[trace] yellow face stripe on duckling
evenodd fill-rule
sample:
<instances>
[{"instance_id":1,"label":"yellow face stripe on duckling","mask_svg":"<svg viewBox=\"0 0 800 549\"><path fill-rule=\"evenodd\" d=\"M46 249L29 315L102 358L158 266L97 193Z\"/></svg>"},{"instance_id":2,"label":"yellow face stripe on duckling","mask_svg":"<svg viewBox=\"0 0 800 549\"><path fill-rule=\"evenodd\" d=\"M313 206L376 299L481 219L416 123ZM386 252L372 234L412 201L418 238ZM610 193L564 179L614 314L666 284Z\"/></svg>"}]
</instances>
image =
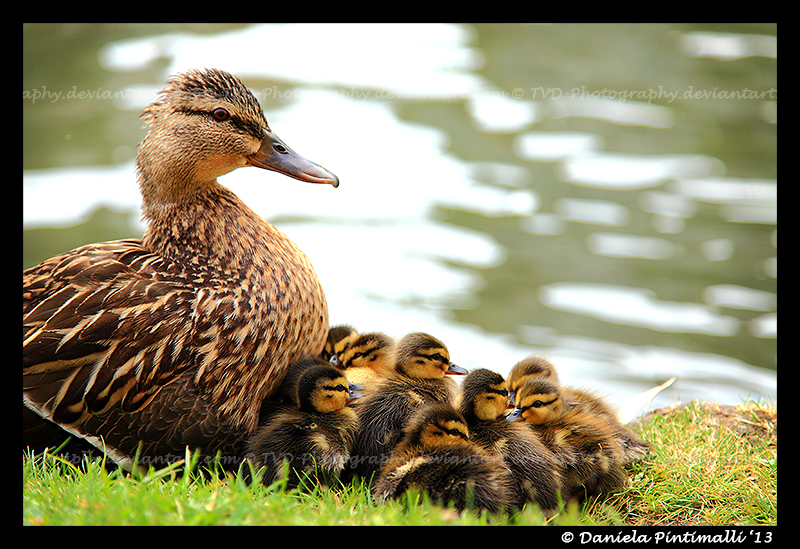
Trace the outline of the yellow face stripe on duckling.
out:
<instances>
[{"instance_id":1,"label":"yellow face stripe on duckling","mask_svg":"<svg viewBox=\"0 0 800 549\"><path fill-rule=\"evenodd\" d=\"M435 347L430 349L423 349L417 350L410 354L402 364L397 365L403 372L412 377L427 379L434 379L444 377L450 365L449 355L447 349L439 347Z\"/></svg>"},{"instance_id":2,"label":"yellow face stripe on duckling","mask_svg":"<svg viewBox=\"0 0 800 549\"><path fill-rule=\"evenodd\" d=\"M421 441L424 446L439 445L463 444L469 442L469 432L467 427L464 423L454 420L448 420L446 421L437 421L426 426L421 437Z\"/></svg>"},{"instance_id":3,"label":"yellow face stripe on duckling","mask_svg":"<svg viewBox=\"0 0 800 549\"><path fill-rule=\"evenodd\" d=\"M543 424L554 420L561 416L563 409L563 403L559 393L543 393L523 394L517 406L521 410L521 414L525 421L532 424Z\"/></svg>"},{"instance_id":4,"label":"yellow face stripe on duckling","mask_svg":"<svg viewBox=\"0 0 800 549\"><path fill-rule=\"evenodd\" d=\"M339 362L339 355L353 344L359 337L359 333L352 326L346 325L338 325L330 328L321 357L326 360L331 360L332 356L337 356L337 365Z\"/></svg>"},{"instance_id":5,"label":"yellow face stripe on duckling","mask_svg":"<svg viewBox=\"0 0 800 549\"><path fill-rule=\"evenodd\" d=\"M496 419L504 413L508 405L508 391L504 383L488 387L475 398L474 410L475 415L479 420L488 421Z\"/></svg>"},{"instance_id":6,"label":"yellow face stripe on duckling","mask_svg":"<svg viewBox=\"0 0 800 549\"><path fill-rule=\"evenodd\" d=\"M374 362L386 362L385 366L390 367L389 363L393 363L394 359L394 341L383 333L375 332L373 333L363 334L349 341L350 337L343 341L348 341L345 348L340 351L338 361L339 367L344 369L373 366Z\"/></svg>"},{"instance_id":7,"label":"yellow face stripe on duckling","mask_svg":"<svg viewBox=\"0 0 800 549\"><path fill-rule=\"evenodd\" d=\"M348 380L343 376L335 379L323 378L319 379L311 397L311 401L315 410L321 413L329 413L337 410L341 408L346 404L350 394Z\"/></svg>"}]
</instances>

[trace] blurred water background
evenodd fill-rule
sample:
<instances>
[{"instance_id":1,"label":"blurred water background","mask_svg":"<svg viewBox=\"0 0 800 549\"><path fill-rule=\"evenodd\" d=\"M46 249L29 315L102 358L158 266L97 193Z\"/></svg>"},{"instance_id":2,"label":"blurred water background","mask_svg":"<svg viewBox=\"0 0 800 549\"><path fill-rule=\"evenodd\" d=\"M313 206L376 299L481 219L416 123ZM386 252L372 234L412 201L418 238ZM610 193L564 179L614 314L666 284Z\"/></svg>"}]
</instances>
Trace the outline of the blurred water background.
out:
<instances>
[{"instance_id":1,"label":"blurred water background","mask_svg":"<svg viewBox=\"0 0 800 549\"><path fill-rule=\"evenodd\" d=\"M467 368L487 367L504 374L527 354L544 354L556 364L565 383L596 389L619 406L636 394L677 375L678 380L655 399L650 408L696 398L733 404L749 397L777 400L777 26L771 25L165 25L26 25L23 31L23 269L82 244L143 234L134 166L136 144L145 135L138 117L170 75L190 68L217 67L239 75L260 99L272 128L295 150L339 175L339 189L304 184L264 170L241 169L220 179L251 207L294 239L311 258L326 289L332 322L398 335L425 330L445 341L455 362Z\"/></svg>"}]
</instances>

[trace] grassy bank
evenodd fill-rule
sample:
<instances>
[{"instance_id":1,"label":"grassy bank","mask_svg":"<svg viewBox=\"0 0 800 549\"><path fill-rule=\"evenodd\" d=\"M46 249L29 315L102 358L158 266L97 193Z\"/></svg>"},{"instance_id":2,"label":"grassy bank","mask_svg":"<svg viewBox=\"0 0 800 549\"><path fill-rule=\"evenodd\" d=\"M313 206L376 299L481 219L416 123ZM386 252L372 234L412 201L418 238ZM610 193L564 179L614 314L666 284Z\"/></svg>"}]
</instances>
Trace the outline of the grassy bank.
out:
<instances>
[{"instance_id":1,"label":"grassy bank","mask_svg":"<svg viewBox=\"0 0 800 549\"><path fill-rule=\"evenodd\" d=\"M354 485L335 490L320 490L305 494L268 489L258 484L249 486L236 476L217 473L198 475L189 463L176 470L152 472L137 477L105 470L99 459L79 468L52 457L37 461L23 455L23 525L101 524L222 525L472 525L476 524L633 525L777 525L777 406L749 402L734 407L692 402L685 406L661 410L644 417L638 428L643 438L654 446L646 458L630 468L627 486L622 491L589 501L583 508L571 507L548 520L535 509L526 509L513 515L481 516L468 512L460 514L415 496L376 507L363 485Z\"/></svg>"}]
</instances>

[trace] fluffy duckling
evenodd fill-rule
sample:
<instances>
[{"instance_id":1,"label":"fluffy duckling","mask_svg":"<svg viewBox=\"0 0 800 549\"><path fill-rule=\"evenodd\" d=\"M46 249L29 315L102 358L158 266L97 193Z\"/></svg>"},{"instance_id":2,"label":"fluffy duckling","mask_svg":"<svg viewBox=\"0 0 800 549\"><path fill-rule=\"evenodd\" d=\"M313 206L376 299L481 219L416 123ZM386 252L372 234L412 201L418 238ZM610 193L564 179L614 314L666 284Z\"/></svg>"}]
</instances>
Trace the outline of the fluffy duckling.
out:
<instances>
[{"instance_id":1,"label":"fluffy duckling","mask_svg":"<svg viewBox=\"0 0 800 549\"><path fill-rule=\"evenodd\" d=\"M411 333L402 338L397 347L395 371L372 391L357 407L361 424L353 448L351 459L347 467L348 473L368 478L376 472L402 437L403 429L415 411L425 404L440 402L445 403L452 402L458 390L454 381L446 376L467 374L467 370L451 363L447 348L441 341L426 333Z\"/></svg>"},{"instance_id":2,"label":"fluffy duckling","mask_svg":"<svg viewBox=\"0 0 800 549\"><path fill-rule=\"evenodd\" d=\"M621 487L626 479L623 470L624 459L623 450L617 436L617 426L604 414L596 414L583 405L566 402L558 385L544 379L531 379L518 388L516 408L505 419L510 422L525 421L538 433L543 441L561 462L565 475L564 480L568 496L594 495Z\"/></svg>"},{"instance_id":3,"label":"fluffy duckling","mask_svg":"<svg viewBox=\"0 0 800 549\"><path fill-rule=\"evenodd\" d=\"M470 432L470 439L487 450L500 456L511 475L513 482L512 490L514 505L521 508L526 502L535 502L542 510L553 510L558 507L563 485L561 465L553 453L544 444L533 430L522 424L507 422L504 414L508 405L508 393L505 380L501 375L487 369L479 369L471 372L463 381L459 398L459 410L467 422Z\"/></svg>"},{"instance_id":4,"label":"fluffy duckling","mask_svg":"<svg viewBox=\"0 0 800 549\"><path fill-rule=\"evenodd\" d=\"M136 163L144 217L148 226L142 238L92 244L55 256L23 272L23 405L30 413L23 414L23 446L58 445L68 433L86 440L126 469L133 469L135 455L157 466L167 465L191 447L206 455L240 456L246 441L257 428L262 400L274 394L290 363L306 355L317 355L323 347L328 327L328 307L321 284L311 262L296 244L249 208L216 178L246 165L274 171L305 182L339 185L337 177L291 150L271 129L256 98L237 77L216 68L175 75L141 116L149 131L138 147ZM49 431L48 439L29 440L27 433ZM26 417L45 427L26 425Z\"/></svg>"},{"instance_id":5,"label":"fluffy duckling","mask_svg":"<svg viewBox=\"0 0 800 549\"><path fill-rule=\"evenodd\" d=\"M292 363L288 366L286 374L283 380L279 386L275 395L264 401L260 416L262 422L265 415L271 414L271 411L284 404L297 407L300 405L297 399L297 388L300 377L308 370L315 367L324 366L336 368L343 375L345 375L343 368L338 365L332 364L319 356L313 356L301 359ZM364 387L354 383L350 383L350 388L360 393Z\"/></svg>"},{"instance_id":6,"label":"fluffy duckling","mask_svg":"<svg viewBox=\"0 0 800 549\"><path fill-rule=\"evenodd\" d=\"M361 396L351 389L347 380L340 370L325 363L308 367L299 377L296 384L296 397L297 406L283 405L272 411L248 442L245 455L257 466L265 468L262 483L269 485L279 478L284 469L284 461L288 462L288 488L296 487L305 475L313 474L315 465L320 469L324 480L326 476L337 477L342 470L349 456L350 448L359 423L356 412L345 404Z\"/></svg>"},{"instance_id":7,"label":"fluffy duckling","mask_svg":"<svg viewBox=\"0 0 800 549\"><path fill-rule=\"evenodd\" d=\"M512 506L509 496L510 478L499 457L470 442L469 430L465 419L450 404L438 403L426 406L413 417L405 430L404 437L392 453L372 487L373 497L379 502L398 497L410 489L416 489L427 494L432 500L454 505L460 511L470 507L495 512Z\"/></svg>"},{"instance_id":8,"label":"fluffy duckling","mask_svg":"<svg viewBox=\"0 0 800 549\"><path fill-rule=\"evenodd\" d=\"M507 378L507 383L509 394L510 404L514 407L515 399L515 393L520 386L530 379L546 379L558 384L558 378L555 367L546 358L536 355L532 355L518 362L511 370Z\"/></svg>"},{"instance_id":9,"label":"fluffy duckling","mask_svg":"<svg viewBox=\"0 0 800 549\"><path fill-rule=\"evenodd\" d=\"M385 334L378 332L373 332L360 335L350 345L338 354L338 366L343 369L349 381L365 386L368 393L380 382L390 376L394 370L396 357L395 353L396 347L395 341Z\"/></svg>"},{"instance_id":10,"label":"fluffy duckling","mask_svg":"<svg viewBox=\"0 0 800 549\"><path fill-rule=\"evenodd\" d=\"M631 429L620 423L614 410L598 395L584 389L560 387L559 395L564 399L559 399L551 406L538 409L537 421L544 423L561 414L565 402L573 406L578 405L584 407L588 413L603 416L610 426L615 426L616 436L623 449L624 461L627 464L643 458L649 446L637 438ZM519 387L528 381L539 379L548 381L559 387L559 382L555 366L542 356L533 355L522 360L513 367L508 376L509 400L512 408L515 404L515 394Z\"/></svg>"},{"instance_id":11,"label":"fluffy duckling","mask_svg":"<svg viewBox=\"0 0 800 549\"><path fill-rule=\"evenodd\" d=\"M353 343L359 336L357 331L353 326L344 324L330 327L328 334L323 350L320 356L325 360L336 366L338 365L339 355Z\"/></svg>"}]
</instances>

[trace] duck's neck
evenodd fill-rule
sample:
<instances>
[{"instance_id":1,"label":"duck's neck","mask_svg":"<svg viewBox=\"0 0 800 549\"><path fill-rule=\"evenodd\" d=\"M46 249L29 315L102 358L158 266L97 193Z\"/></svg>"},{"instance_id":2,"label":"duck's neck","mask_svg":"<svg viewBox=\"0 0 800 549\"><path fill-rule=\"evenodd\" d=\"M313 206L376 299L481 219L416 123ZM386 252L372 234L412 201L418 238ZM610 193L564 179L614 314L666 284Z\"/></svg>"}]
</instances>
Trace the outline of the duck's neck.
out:
<instances>
[{"instance_id":1,"label":"duck's neck","mask_svg":"<svg viewBox=\"0 0 800 549\"><path fill-rule=\"evenodd\" d=\"M143 244L149 250L189 268L196 266L201 269L221 271L230 276L249 271L253 263L276 252L275 248L294 245L288 239L244 204L234 193L214 181L203 186L202 190L176 203L144 201L143 208L144 217L148 220L148 227L143 238Z\"/></svg>"}]
</instances>

